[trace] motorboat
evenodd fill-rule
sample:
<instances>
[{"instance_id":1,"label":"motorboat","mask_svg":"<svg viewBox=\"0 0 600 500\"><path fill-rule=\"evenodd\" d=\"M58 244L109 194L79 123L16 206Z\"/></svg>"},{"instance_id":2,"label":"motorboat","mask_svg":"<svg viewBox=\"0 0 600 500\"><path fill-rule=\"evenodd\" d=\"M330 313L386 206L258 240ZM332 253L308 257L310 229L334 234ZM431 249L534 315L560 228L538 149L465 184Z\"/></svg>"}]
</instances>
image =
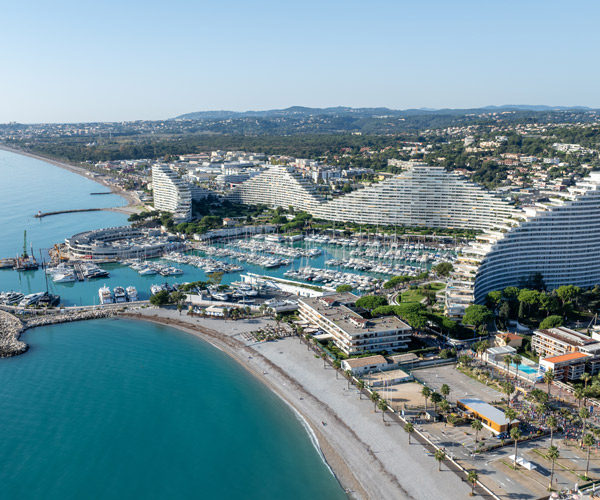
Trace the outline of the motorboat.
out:
<instances>
[{"instance_id":1,"label":"motorboat","mask_svg":"<svg viewBox=\"0 0 600 500\"><path fill-rule=\"evenodd\" d=\"M122 303L127 301L127 298L125 290L122 286L116 286L113 291L114 295L114 299L116 303Z\"/></svg>"},{"instance_id":2,"label":"motorboat","mask_svg":"<svg viewBox=\"0 0 600 500\"><path fill-rule=\"evenodd\" d=\"M134 286L130 286L126 288L127 298L130 302L138 301L138 297L136 288Z\"/></svg>"},{"instance_id":3,"label":"motorboat","mask_svg":"<svg viewBox=\"0 0 600 500\"><path fill-rule=\"evenodd\" d=\"M33 293L25 296L19 303L19 307L27 307L35 304L44 296L46 292L39 292L37 293Z\"/></svg>"},{"instance_id":4,"label":"motorboat","mask_svg":"<svg viewBox=\"0 0 600 500\"><path fill-rule=\"evenodd\" d=\"M109 304L114 303L114 301L110 288L105 285L99 289L99 295L100 303L103 304Z\"/></svg>"}]
</instances>

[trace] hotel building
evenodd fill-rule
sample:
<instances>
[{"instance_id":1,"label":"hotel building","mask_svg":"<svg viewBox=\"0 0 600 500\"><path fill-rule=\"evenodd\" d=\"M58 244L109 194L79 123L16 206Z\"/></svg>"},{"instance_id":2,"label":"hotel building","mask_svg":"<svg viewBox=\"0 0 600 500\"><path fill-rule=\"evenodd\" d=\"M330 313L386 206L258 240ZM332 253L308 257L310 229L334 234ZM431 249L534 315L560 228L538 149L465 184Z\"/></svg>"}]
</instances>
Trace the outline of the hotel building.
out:
<instances>
[{"instance_id":1,"label":"hotel building","mask_svg":"<svg viewBox=\"0 0 600 500\"><path fill-rule=\"evenodd\" d=\"M192 196L189 184L184 180L166 164L157 164L152 166L152 180L154 203L155 210L169 212L173 214L174 221L178 223L190 221L192 216Z\"/></svg>"},{"instance_id":2,"label":"hotel building","mask_svg":"<svg viewBox=\"0 0 600 500\"><path fill-rule=\"evenodd\" d=\"M338 348L348 355L352 355L382 351L394 351L407 348L410 340L412 328L395 316L389 316L370 319L365 319L351 308L359 297L351 293L336 294L310 298L303 297L299 299L299 312L301 320L308 322L313 327L321 330L333 340Z\"/></svg>"}]
</instances>

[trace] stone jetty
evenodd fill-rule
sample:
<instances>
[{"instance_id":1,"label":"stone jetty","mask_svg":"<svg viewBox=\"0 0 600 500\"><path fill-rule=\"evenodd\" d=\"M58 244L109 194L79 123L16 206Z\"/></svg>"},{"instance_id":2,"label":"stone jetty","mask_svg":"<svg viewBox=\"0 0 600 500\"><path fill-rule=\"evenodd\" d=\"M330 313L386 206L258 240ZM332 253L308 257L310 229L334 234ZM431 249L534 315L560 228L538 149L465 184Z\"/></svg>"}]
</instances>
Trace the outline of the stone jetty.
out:
<instances>
[{"instance_id":1,"label":"stone jetty","mask_svg":"<svg viewBox=\"0 0 600 500\"><path fill-rule=\"evenodd\" d=\"M99 309L74 311L60 314L47 314L25 318L21 320L8 312L0 310L0 358L14 356L25 353L29 347L26 343L19 340L20 334L27 329L37 327L69 322L111 317L116 315L119 311L113 308Z\"/></svg>"},{"instance_id":2,"label":"stone jetty","mask_svg":"<svg viewBox=\"0 0 600 500\"><path fill-rule=\"evenodd\" d=\"M29 346L25 343L19 340L20 335L24 329L23 325L20 320L11 314L0 310L0 357L8 357L21 354L27 351Z\"/></svg>"},{"instance_id":3,"label":"stone jetty","mask_svg":"<svg viewBox=\"0 0 600 500\"><path fill-rule=\"evenodd\" d=\"M62 323L110 317L114 316L118 312L112 308L107 308L105 309L86 310L82 311L70 312L62 314L53 314L36 316L23 320L24 326L25 329Z\"/></svg>"}]
</instances>

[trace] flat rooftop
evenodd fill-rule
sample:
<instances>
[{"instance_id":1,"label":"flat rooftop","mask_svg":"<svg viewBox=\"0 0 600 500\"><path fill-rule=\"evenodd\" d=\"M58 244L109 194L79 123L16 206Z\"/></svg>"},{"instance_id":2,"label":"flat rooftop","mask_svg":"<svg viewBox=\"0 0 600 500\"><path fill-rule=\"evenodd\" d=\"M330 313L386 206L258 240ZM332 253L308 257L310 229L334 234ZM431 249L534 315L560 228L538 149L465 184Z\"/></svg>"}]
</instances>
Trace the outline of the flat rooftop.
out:
<instances>
[{"instance_id":1,"label":"flat rooftop","mask_svg":"<svg viewBox=\"0 0 600 500\"><path fill-rule=\"evenodd\" d=\"M503 410L501 410L487 403L480 399L472 398L465 398L458 401L468 409L480 415L490 421L500 425L504 425L509 423ZM519 422L515 418L511 423Z\"/></svg>"},{"instance_id":2,"label":"flat rooftop","mask_svg":"<svg viewBox=\"0 0 600 500\"><path fill-rule=\"evenodd\" d=\"M411 327L395 316L387 316L369 319L367 320L344 304L353 304L357 298L352 294L339 294L313 298L302 297L300 301L339 327L345 332L351 336L371 333L403 330L409 332L411 331Z\"/></svg>"},{"instance_id":3,"label":"flat rooftop","mask_svg":"<svg viewBox=\"0 0 600 500\"><path fill-rule=\"evenodd\" d=\"M576 347L596 342L597 341L582 333L563 327L557 327L555 328L538 330L534 331L534 335L538 335L545 336L563 343Z\"/></svg>"}]
</instances>

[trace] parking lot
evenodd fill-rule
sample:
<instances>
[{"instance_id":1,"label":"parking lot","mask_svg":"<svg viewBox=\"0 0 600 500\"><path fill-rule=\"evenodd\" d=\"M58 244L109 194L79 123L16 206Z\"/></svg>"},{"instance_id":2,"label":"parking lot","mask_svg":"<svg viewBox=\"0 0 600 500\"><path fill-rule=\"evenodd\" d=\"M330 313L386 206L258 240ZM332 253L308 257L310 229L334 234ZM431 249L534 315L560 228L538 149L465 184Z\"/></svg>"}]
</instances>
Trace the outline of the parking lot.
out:
<instances>
[{"instance_id":1,"label":"parking lot","mask_svg":"<svg viewBox=\"0 0 600 500\"><path fill-rule=\"evenodd\" d=\"M413 373L415 379L432 389L438 392L443 384L447 384L450 387L451 391L448 399L453 403L458 399L469 397L481 399L486 402L499 401L503 398L502 394L496 390L482 383L472 379L455 369L455 365L446 365L442 366L435 366L428 368L415 370Z\"/></svg>"}]
</instances>

